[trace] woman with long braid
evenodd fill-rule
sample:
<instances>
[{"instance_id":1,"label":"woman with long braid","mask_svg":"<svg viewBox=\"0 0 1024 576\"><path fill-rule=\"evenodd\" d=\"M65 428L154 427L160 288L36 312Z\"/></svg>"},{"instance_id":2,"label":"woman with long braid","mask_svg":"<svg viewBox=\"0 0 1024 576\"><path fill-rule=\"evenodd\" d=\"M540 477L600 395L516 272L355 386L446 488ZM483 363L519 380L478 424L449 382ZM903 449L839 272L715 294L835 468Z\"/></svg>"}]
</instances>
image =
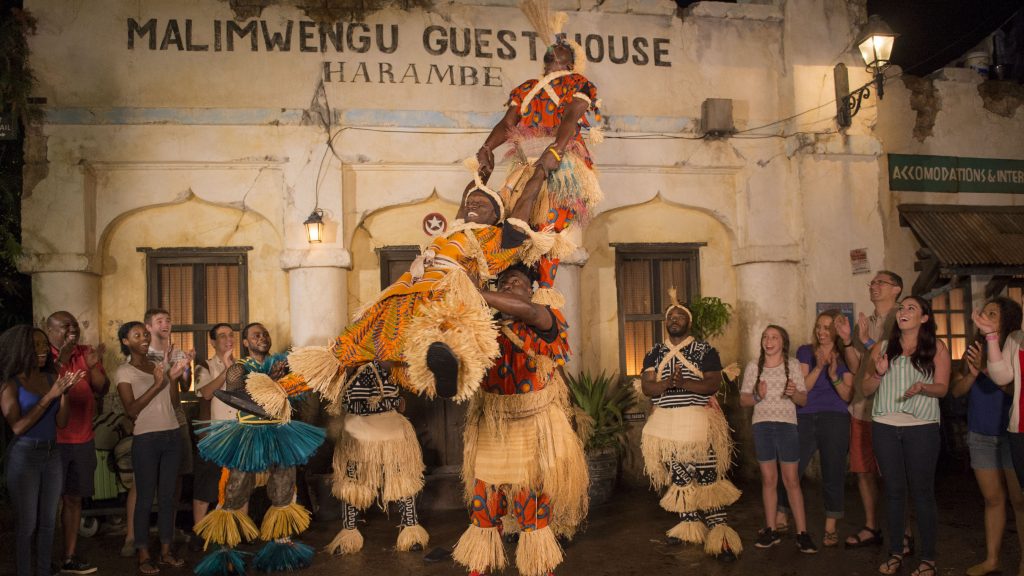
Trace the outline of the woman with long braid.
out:
<instances>
[{"instance_id":1,"label":"woman with long braid","mask_svg":"<svg viewBox=\"0 0 1024 576\"><path fill-rule=\"evenodd\" d=\"M874 397L872 433L874 449L882 476L886 479L885 492L887 500L890 558L878 568L881 574L894 574L902 568L904 552L905 509L908 492L912 500L922 547L919 564L911 576L935 576L937 512L935 498L935 473L940 445L939 421L940 417L939 400L948 391L951 361L949 350L942 341L936 339L936 325L928 302L911 295L900 302L896 315L897 326L888 340L877 343L872 349L867 376L862 384L865 397Z\"/></svg>"},{"instance_id":2,"label":"woman with long braid","mask_svg":"<svg viewBox=\"0 0 1024 576\"><path fill-rule=\"evenodd\" d=\"M756 454L762 478L762 493L766 522L766 527L759 532L755 547L768 548L782 542L776 529L777 485L780 468L797 529L797 546L802 553L816 553L817 549L806 530L806 519L798 469L800 455L796 411L796 406L806 404L807 394L799 362L789 355L790 340L786 330L776 325L770 325L762 332L759 358L756 363L752 361L746 366L740 397L741 405L753 408L753 432Z\"/></svg>"}]
</instances>

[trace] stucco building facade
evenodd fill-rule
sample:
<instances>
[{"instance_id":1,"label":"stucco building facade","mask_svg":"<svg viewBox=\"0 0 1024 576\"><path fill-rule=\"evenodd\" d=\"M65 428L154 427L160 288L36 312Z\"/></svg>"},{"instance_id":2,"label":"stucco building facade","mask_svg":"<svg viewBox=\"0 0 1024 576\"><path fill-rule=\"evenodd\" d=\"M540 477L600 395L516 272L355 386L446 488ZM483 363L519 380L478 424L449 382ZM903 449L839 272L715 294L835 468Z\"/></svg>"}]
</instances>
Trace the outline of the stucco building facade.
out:
<instances>
[{"instance_id":1,"label":"stucco building facade","mask_svg":"<svg viewBox=\"0 0 1024 576\"><path fill-rule=\"evenodd\" d=\"M382 287L381 262L402 261L395 248L426 244L423 217L436 212L452 220L468 174L460 162L477 150L517 83L540 74L543 45L510 0L440 3L431 9L377 11L359 22L333 19L279 1L248 8L215 0L177 2L106 0L86 4L29 0L24 4L39 20L31 60L47 116L28 133L23 211L24 271L31 274L36 318L66 308L81 319L86 340L114 343L117 325L170 298L185 298L195 327L214 321L198 307L266 323L279 346L321 343L339 333L350 313ZM1024 206L1024 193L938 193L890 191L887 153L1024 159L1024 114L1011 97L994 113L973 71L949 69L918 85L891 79L884 100L868 99L848 130L836 129L832 72L836 62L847 63L854 87L868 80L854 46L866 16L864 1L797 0L751 3L700 2L680 12L672 1L553 1L569 13L568 31L588 50L587 76L597 85L606 119L606 140L593 148L605 197L585 229L575 232L580 249L560 270L577 369L631 373L655 331L642 314L659 311L662 286L672 278L689 279L688 295L717 296L736 307L728 331L715 341L726 361L747 361L756 351L760 332L768 322L787 326L797 342L809 338L817 302L851 302L855 311L868 311L867 273L854 273L853 249L863 270L893 269L913 283L919 241L900 221L899 204ZM731 99L735 134L705 137L700 128L703 102L710 98ZM302 223L315 207L324 210L325 242L309 244ZM973 277L975 301L991 275L1015 273L1009 268Z\"/></svg>"}]
</instances>

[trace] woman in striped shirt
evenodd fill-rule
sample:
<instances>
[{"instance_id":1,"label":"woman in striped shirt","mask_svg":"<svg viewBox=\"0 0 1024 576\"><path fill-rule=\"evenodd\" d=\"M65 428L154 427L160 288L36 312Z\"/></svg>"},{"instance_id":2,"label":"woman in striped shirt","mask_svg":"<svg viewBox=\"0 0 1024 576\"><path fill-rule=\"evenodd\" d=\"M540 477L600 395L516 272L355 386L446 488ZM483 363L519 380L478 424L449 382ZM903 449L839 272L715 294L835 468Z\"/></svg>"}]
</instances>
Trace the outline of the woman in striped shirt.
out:
<instances>
[{"instance_id":1,"label":"woman in striped shirt","mask_svg":"<svg viewBox=\"0 0 1024 576\"><path fill-rule=\"evenodd\" d=\"M937 513L934 492L934 478L940 445L939 422L939 398L946 395L949 383L951 359L947 346L936 338L936 325L927 302L914 295L901 300L896 313L897 330L893 330L889 340L877 343L872 349L868 375L862 384L864 396L874 396L872 433L874 449L881 473L886 481L890 558L878 568L881 574L894 574L900 570L903 560L903 540L906 502L909 485L922 546L919 565L911 576L935 576Z\"/></svg>"}]
</instances>

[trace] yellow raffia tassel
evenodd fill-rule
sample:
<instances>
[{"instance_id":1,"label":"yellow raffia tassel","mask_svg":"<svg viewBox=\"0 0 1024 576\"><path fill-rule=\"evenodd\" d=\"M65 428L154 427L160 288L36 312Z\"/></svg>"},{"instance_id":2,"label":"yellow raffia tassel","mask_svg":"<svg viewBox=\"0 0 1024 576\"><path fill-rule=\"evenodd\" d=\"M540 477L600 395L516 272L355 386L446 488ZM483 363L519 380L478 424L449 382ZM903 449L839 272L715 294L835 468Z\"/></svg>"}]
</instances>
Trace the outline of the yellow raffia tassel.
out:
<instances>
[{"instance_id":1,"label":"yellow raffia tassel","mask_svg":"<svg viewBox=\"0 0 1024 576\"><path fill-rule=\"evenodd\" d=\"M705 510L718 508L728 506L736 502L741 497L741 491L729 480L721 478L713 484L706 486L698 486L694 498L694 504L698 510Z\"/></svg>"},{"instance_id":2,"label":"yellow raffia tassel","mask_svg":"<svg viewBox=\"0 0 1024 576\"><path fill-rule=\"evenodd\" d=\"M673 484L669 487L665 494L660 501L660 506L667 511L677 513L683 513L696 511L701 509L693 505L696 488L693 483L682 486Z\"/></svg>"},{"instance_id":3,"label":"yellow raffia tassel","mask_svg":"<svg viewBox=\"0 0 1024 576\"><path fill-rule=\"evenodd\" d=\"M335 400L339 398L344 375L343 368L336 355L327 347L311 346L297 348L288 355L289 370L302 376L311 388L328 400Z\"/></svg>"},{"instance_id":4,"label":"yellow raffia tassel","mask_svg":"<svg viewBox=\"0 0 1024 576\"><path fill-rule=\"evenodd\" d=\"M273 506L266 512L261 526L260 539L267 541L290 537L304 532L310 526L310 512L296 502L283 507Z\"/></svg>"},{"instance_id":5,"label":"yellow raffia tassel","mask_svg":"<svg viewBox=\"0 0 1024 576\"><path fill-rule=\"evenodd\" d=\"M521 576L544 576L552 572L563 561L564 556L555 534L549 526L537 530L521 532L516 552L516 565Z\"/></svg>"},{"instance_id":6,"label":"yellow raffia tassel","mask_svg":"<svg viewBox=\"0 0 1024 576\"><path fill-rule=\"evenodd\" d=\"M474 525L470 525L460 538L454 549L452 557L456 562L469 570L484 573L503 570L506 564L506 560L501 535L496 527L484 528Z\"/></svg>"},{"instance_id":7,"label":"yellow raffia tassel","mask_svg":"<svg viewBox=\"0 0 1024 576\"><path fill-rule=\"evenodd\" d=\"M426 366L427 350L433 342L442 342L449 346L459 361L457 391L453 401L460 402L469 399L478 389L484 375L500 352L497 342L497 329L489 309L476 287L463 270L456 269L449 272L435 290L444 292L444 299L421 306L417 314L409 323L404 354L408 367L409 388L414 392L425 395L432 400L436 394L436 384L433 374Z\"/></svg>"},{"instance_id":8,"label":"yellow raffia tassel","mask_svg":"<svg viewBox=\"0 0 1024 576\"><path fill-rule=\"evenodd\" d=\"M328 553L336 555L349 554L355 553L361 550L364 543L364 539L361 533L355 529L342 529L324 549Z\"/></svg>"},{"instance_id":9,"label":"yellow raffia tassel","mask_svg":"<svg viewBox=\"0 0 1024 576\"><path fill-rule=\"evenodd\" d=\"M599 126L594 126L589 129L589 141L594 144L599 144L603 142L605 138L604 133L604 129Z\"/></svg>"},{"instance_id":10,"label":"yellow raffia tassel","mask_svg":"<svg viewBox=\"0 0 1024 576\"><path fill-rule=\"evenodd\" d=\"M583 46L571 39L567 38L566 40L574 55L573 72L583 75L585 74L588 60Z\"/></svg>"},{"instance_id":11,"label":"yellow raffia tassel","mask_svg":"<svg viewBox=\"0 0 1024 576\"><path fill-rule=\"evenodd\" d=\"M722 370L723 375L731 381L735 381L741 373L741 369L737 363L733 362Z\"/></svg>"},{"instance_id":12,"label":"yellow raffia tassel","mask_svg":"<svg viewBox=\"0 0 1024 576\"><path fill-rule=\"evenodd\" d=\"M735 530L725 524L719 524L710 530L705 538L705 553L716 556L728 549L736 555L740 555L743 549L742 542L738 534Z\"/></svg>"},{"instance_id":13,"label":"yellow raffia tassel","mask_svg":"<svg viewBox=\"0 0 1024 576\"><path fill-rule=\"evenodd\" d=\"M563 260L570 257L578 248L577 244L570 239L567 231L563 231L556 234L554 243L547 256L553 259Z\"/></svg>"},{"instance_id":14,"label":"yellow raffia tassel","mask_svg":"<svg viewBox=\"0 0 1024 576\"><path fill-rule=\"evenodd\" d=\"M531 299L533 303L545 306L549 306L558 309L563 308L565 304L565 297L561 292L554 288L539 288L534 293Z\"/></svg>"},{"instance_id":15,"label":"yellow raffia tassel","mask_svg":"<svg viewBox=\"0 0 1024 576\"><path fill-rule=\"evenodd\" d=\"M556 33L561 31L562 26L558 26L557 31L555 27L559 22L557 16L551 12L549 0L523 0L519 5L520 9L531 25L546 44L552 42ZM564 26L564 20L560 22Z\"/></svg>"},{"instance_id":16,"label":"yellow raffia tassel","mask_svg":"<svg viewBox=\"0 0 1024 576\"><path fill-rule=\"evenodd\" d=\"M676 538L684 542L696 544L704 543L708 533L708 529L703 522L693 521L681 521L666 533L667 536Z\"/></svg>"},{"instance_id":17,"label":"yellow raffia tassel","mask_svg":"<svg viewBox=\"0 0 1024 576\"><path fill-rule=\"evenodd\" d=\"M283 387L266 374L255 372L248 375L246 379L246 388L255 402L265 409L274 419L285 420L290 420L291 412L287 394Z\"/></svg>"},{"instance_id":18,"label":"yellow raffia tassel","mask_svg":"<svg viewBox=\"0 0 1024 576\"><path fill-rule=\"evenodd\" d=\"M505 221L514 226L527 235L528 239L520 254L521 261L528 266L532 266L543 256L556 259L563 259L571 256L577 247L565 232L553 232L545 230L534 231L528 223L516 218L510 218Z\"/></svg>"},{"instance_id":19,"label":"yellow raffia tassel","mask_svg":"<svg viewBox=\"0 0 1024 576\"><path fill-rule=\"evenodd\" d=\"M403 552L412 550L414 546L418 544L421 548L425 549L429 541L429 534L421 525L417 524L410 526L403 526L398 536L396 544L396 550Z\"/></svg>"},{"instance_id":20,"label":"yellow raffia tassel","mask_svg":"<svg viewBox=\"0 0 1024 576\"><path fill-rule=\"evenodd\" d=\"M684 513L719 508L731 505L737 501L741 495L741 491L730 481L726 479L721 479L709 485L698 485L691 483L684 486L672 484L666 492L660 502L661 507L669 512Z\"/></svg>"},{"instance_id":21,"label":"yellow raffia tassel","mask_svg":"<svg viewBox=\"0 0 1024 576\"><path fill-rule=\"evenodd\" d=\"M209 513L198 523L194 527L194 532L203 539L207 545L211 542L232 548L239 546L244 536L245 540L254 540L260 534L253 522L244 511L219 508Z\"/></svg>"}]
</instances>

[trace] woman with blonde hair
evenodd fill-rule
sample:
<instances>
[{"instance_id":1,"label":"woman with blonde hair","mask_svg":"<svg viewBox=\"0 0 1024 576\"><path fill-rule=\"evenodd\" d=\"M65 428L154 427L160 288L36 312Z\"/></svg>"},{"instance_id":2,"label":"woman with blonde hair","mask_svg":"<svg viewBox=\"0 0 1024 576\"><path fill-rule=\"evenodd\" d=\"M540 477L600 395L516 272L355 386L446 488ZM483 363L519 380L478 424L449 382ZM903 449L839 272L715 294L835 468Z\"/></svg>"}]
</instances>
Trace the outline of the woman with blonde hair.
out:
<instances>
[{"instance_id":1,"label":"woman with blonde hair","mask_svg":"<svg viewBox=\"0 0 1024 576\"><path fill-rule=\"evenodd\" d=\"M807 403L796 408L800 455L797 477L801 479L816 451L819 455L821 468L825 515L823 547L838 546L837 520L844 516L844 495L846 464L850 441L850 418L848 406L853 394L853 374L848 370L840 350L840 340L835 328L835 321L842 313L831 308L818 314L812 332L814 342L799 347L796 354L807 391ZM789 509L786 491L779 488L779 518L775 524L782 526Z\"/></svg>"}]
</instances>

